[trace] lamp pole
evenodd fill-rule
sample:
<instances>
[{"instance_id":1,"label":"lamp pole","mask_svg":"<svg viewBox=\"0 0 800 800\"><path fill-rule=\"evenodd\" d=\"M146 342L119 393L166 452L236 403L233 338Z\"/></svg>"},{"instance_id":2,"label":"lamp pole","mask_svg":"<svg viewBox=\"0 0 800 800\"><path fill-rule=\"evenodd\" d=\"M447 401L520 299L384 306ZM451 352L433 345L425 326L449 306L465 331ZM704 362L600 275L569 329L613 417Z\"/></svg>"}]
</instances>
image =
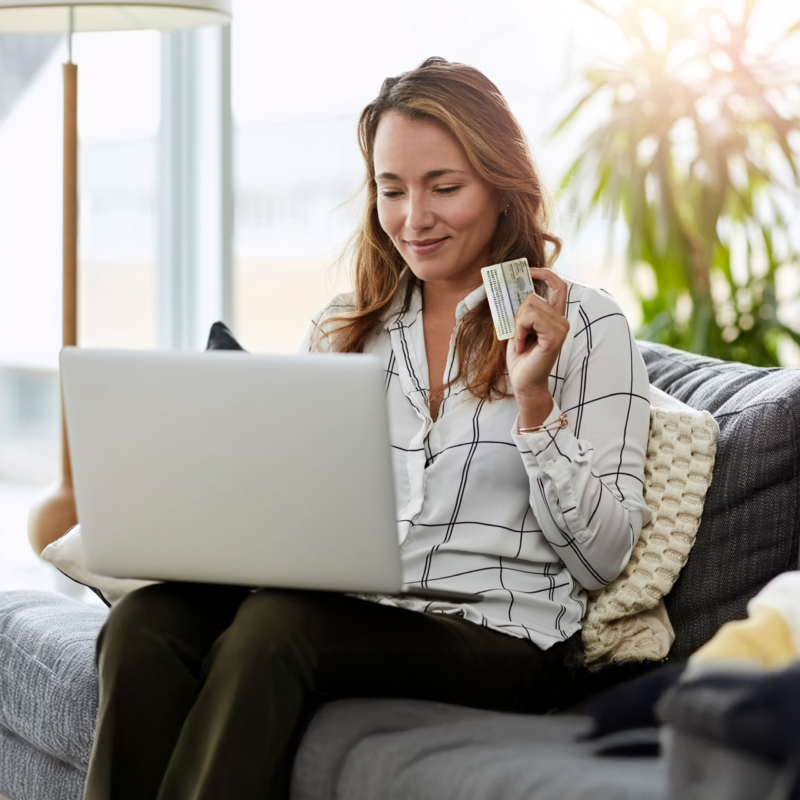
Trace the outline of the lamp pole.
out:
<instances>
[{"instance_id":1,"label":"lamp pole","mask_svg":"<svg viewBox=\"0 0 800 800\"><path fill-rule=\"evenodd\" d=\"M74 26L74 6L67 8L69 18L67 38L68 60L62 67L64 95L63 140L63 201L62 344L67 347L77 345L78 259L78 153L77 106L78 66L73 62L72 49ZM71 465L65 416L62 401L61 428L61 478L54 488L31 511L28 522L28 536L32 547L38 553L78 522L74 496Z\"/></svg>"},{"instance_id":2,"label":"lamp pole","mask_svg":"<svg viewBox=\"0 0 800 800\"><path fill-rule=\"evenodd\" d=\"M74 27L74 7L69 6L68 61L63 66L64 104L63 157L63 325L62 338L64 347L77 345L78 245L78 156L77 103L78 69L72 58L72 42ZM62 467L64 476L71 480L71 468L65 428L62 417Z\"/></svg>"}]
</instances>

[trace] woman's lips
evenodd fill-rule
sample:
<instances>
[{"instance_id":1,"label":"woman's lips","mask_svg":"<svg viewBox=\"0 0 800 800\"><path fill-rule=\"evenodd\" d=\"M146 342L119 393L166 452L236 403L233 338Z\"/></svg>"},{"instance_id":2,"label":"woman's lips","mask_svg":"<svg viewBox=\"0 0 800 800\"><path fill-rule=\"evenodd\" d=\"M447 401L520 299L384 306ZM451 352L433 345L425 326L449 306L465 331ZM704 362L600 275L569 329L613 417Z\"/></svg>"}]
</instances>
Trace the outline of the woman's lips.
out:
<instances>
[{"instance_id":1,"label":"woman's lips","mask_svg":"<svg viewBox=\"0 0 800 800\"><path fill-rule=\"evenodd\" d=\"M410 250L416 255L423 255L432 253L436 251L447 241L449 237L445 237L438 239L414 240L406 242Z\"/></svg>"}]
</instances>

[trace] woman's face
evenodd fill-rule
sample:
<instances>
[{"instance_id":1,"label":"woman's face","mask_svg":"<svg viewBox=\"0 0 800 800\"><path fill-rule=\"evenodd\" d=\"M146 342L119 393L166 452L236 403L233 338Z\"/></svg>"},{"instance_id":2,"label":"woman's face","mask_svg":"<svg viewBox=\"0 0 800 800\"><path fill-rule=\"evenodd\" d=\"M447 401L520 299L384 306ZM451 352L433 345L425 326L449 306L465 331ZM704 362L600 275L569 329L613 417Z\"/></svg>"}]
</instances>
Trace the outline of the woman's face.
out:
<instances>
[{"instance_id":1,"label":"woman's face","mask_svg":"<svg viewBox=\"0 0 800 800\"><path fill-rule=\"evenodd\" d=\"M477 285L480 281L479 269L488 265L490 247L503 207L501 193L482 179L474 169L458 141L444 128L432 122L411 119L391 110L383 115L378 125L374 146L374 164L378 195L377 206L380 223L414 274L423 281L454 281Z\"/></svg>"}]
</instances>

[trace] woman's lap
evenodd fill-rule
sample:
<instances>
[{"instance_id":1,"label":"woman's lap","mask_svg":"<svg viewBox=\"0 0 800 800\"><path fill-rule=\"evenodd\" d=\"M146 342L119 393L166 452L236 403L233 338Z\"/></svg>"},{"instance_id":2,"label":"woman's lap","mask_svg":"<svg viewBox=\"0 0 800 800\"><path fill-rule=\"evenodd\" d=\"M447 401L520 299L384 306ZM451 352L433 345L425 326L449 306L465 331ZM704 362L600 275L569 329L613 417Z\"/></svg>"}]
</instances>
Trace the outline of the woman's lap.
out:
<instances>
[{"instance_id":1,"label":"woman's lap","mask_svg":"<svg viewBox=\"0 0 800 800\"><path fill-rule=\"evenodd\" d=\"M199 679L202 664L215 640L232 622L240 605L248 595L248 590L240 587L171 582L148 585L127 595L113 606L98 641L98 657L111 646L122 649L136 648L138 636L159 637L180 650L181 656Z\"/></svg>"},{"instance_id":2,"label":"woman's lap","mask_svg":"<svg viewBox=\"0 0 800 800\"><path fill-rule=\"evenodd\" d=\"M477 626L455 615L425 614L333 593L272 589L253 592L239 587L193 584L163 583L134 592L112 609L108 626L117 637L136 638L135 629L166 638L203 682L223 651L231 651L231 661L268 661L282 647L307 674L311 689L324 698L352 696L403 696L518 711L543 711L561 704L566 677L563 666L564 644L545 652L528 641Z\"/></svg>"},{"instance_id":3,"label":"woman's lap","mask_svg":"<svg viewBox=\"0 0 800 800\"><path fill-rule=\"evenodd\" d=\"M254 592L238 587L167 583L139 589L114 606L98 643L101 704L95 748L87 782L87 798L204 798L226 797L235 788L237 798L286 796L293 755L311 718L322 702L341 697L400 697L433 700L496 710L540 712L562 705L572 691L572 674L563 664L566 642L544 651L527 641L481 627L455 616L420 613L333 593L265 589ZM237 775L238 786L230 786L230 775Z\"/></svg>"}]
</instances>

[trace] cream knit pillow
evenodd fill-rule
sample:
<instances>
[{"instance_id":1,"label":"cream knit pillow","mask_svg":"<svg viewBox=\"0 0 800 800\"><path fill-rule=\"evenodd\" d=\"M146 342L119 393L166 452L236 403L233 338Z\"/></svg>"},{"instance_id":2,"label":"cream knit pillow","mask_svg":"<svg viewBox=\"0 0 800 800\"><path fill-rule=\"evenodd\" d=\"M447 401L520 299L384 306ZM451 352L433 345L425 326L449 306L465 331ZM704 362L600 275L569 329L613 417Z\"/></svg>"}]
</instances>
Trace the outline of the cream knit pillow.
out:
<instances>
[{"instance_id":1,"label":"cream knit pillow","mask_svg":"<svg viewBox=\"0 0 800 800\"><path fill-rule=\"evenodd\" d=\"M599 666L607 663L660 659L666 657L674 637L662 599L671 589L687 559L696 537L707 491L711 481L719 429L717 423L707 411L698 412L651 387L651 421L645 468L644 495L653 517L643 530L626 567L614 581L601 590L590 592L588 606L582 633L587 663Z\"/></svg>"}]
</instances>

